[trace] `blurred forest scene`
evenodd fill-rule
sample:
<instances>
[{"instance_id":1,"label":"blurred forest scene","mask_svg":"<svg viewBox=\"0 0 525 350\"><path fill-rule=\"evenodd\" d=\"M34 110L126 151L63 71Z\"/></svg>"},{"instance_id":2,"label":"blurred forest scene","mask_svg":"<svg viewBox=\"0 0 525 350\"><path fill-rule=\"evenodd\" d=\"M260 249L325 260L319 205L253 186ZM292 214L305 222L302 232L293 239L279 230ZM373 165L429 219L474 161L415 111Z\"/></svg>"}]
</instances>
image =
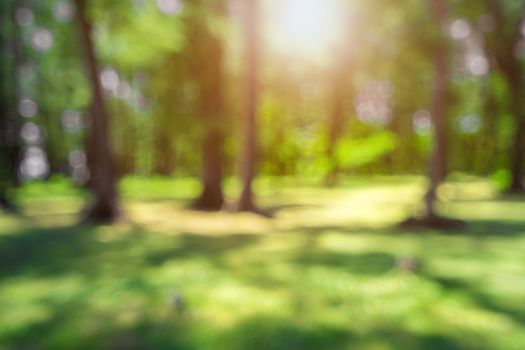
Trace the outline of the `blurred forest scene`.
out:
<instances>
[{"instance_id":1,"label":"blurred forest scene","mask_svg":"<svg viewBox=\"0 0 525 350\"><path fill-rule=\"evenodd\" d=\"M0 0L0 350L111 349L259 350L303 349L402 350L422 349L525 350L525 11L524 0Z\"/></svg>"}]
</instances>

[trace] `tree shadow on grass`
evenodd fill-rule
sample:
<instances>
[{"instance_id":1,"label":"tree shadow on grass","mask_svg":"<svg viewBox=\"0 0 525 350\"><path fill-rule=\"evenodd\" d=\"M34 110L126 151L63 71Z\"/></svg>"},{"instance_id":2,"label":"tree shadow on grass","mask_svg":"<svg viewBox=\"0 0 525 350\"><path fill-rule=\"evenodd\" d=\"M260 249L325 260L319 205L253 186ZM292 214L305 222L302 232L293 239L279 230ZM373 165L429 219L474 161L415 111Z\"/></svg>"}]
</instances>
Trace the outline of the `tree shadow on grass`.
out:
<instances>
[{"instance_id":1,"label":"tree shadow on grass","mask_svg":"<svg viewBox=\"0 0 525 350\"><path fill-rule=\"evenodd\" d=\"M67 227L47 229L32 228L18 232L14 234L0 237L0 277L13 276L21 272L37 272L45 274L53 274L72 267L71 262L90 254L93 253L94 241L92 236L86 227L78 226L74 227Z\"/></svg>"},{"instance_id":2,"label":"tree shadow on grass","mask_svg":"<svg viewBox=\"0 0 525 350\"><path fill-rule=\"evenodd\" d=\"M448 350L471 349L459 343L453 338L438 334L420 335L393 326L389 328L382 327L372 328L367 331L354 332L353 325L344 326L324 325L320 323L316 325L304 325L299 322L274 316L252 316L238 323L227 332L219 349L243 350L248 349L259 350L280 350L295 349L299 350L336 349L383 349L404 350L413 349Z\"/></svg>"},{"instance_id":3,"label":"tree shadow on grass","mask_svg":"<svg viewBox=\"0 0 525 350\"><path fill-rule=\"evenodd\" d=\"M373 226L375 227L360 225L330 225L308 226L298 226L291 228L286 232L293 233L317 236L327 233L358 234L365 233L371 235L385 234L394 235L416 235L430 234L459 235L476 237L495 236L514 238L517 236L525 236L525 221L497 220L468 220L462 229L449 230L429 229L422 229L414 230L403 228L398 225L386 225L382 227Z\"/></svg>"},{"instance_id":4,"label":"tree shadow on grass","mask_svg":"<svg viewBox=\"0 0 525 350\"><path fill-rule=\"evenodd\" d=\"M220 339L221 344L218 348L222 349L241 350L249 349L251 350L310 349L336 349L349 344L354 337L352 333L346 330L339 328L323 326L311 327L306 327L289 319L265 315L259 316L251 316L239 322L225 332Z\"/></svg>"},{"instance_id":5,"label":"tree shadow on grass","mask_svg":"<svg viewBox=\"0 0 525 350\"><path fill-rule=\"evenodd\" d=\"M91 226L74 226L48 229L34 228L26 229L12 235L0 236L0 278L11 277L23 274L35 276L53 276L71 272L80 273L85 276L94 276L102 274L104 269L110 265L129 270L135 268L139 271L150 266L160 265L170 260L182 259L194 257L202 257L209 261L219 263L220 256L228 251L238 249L251 244L255 244L258 240L257 236L237 234L215 236L211 236L188 233L183 233L172 236L157 234L136 228L122 234L119 238L108 242L100 241L101 234L96 233Z\"/></svg>"},{"instance_id":6,"label":"tree shadow on grass","mask_svg":"<svg viewBox=\"0 0 525 350\"><path fill-rule=\"evenodd\" d=\"M324 325L310 325L306 326L292 319L266 315L254 315L246 318L229 327L218 327L217 325L184 323L184 320L168 319L156 320L146 319L127 328L112 328L102 334L92 335L91 344L98 344L98 348L119 350L158 349L191 350L189 349L230 350L273 350L362 349L379 348L384 349L403 350L416 349L445 350L474 349L457 342L454 338L438 334L422 335L416 334L400 329L373 328L366 332L355 333L350 327L340 327ZM78 349L89 349L83 343Z\"/></svg>"},{"instance_id":7,"label":"tree shadow on grass","mask_svg":"<svg viewBox=\"0 0 525 350\"><path fill-rule=\"evenodd\" d=\"M151 252L146 259L147 264L152 265L160 265L171 260L179 259L183 258L200 257L217 262L218 258L225 253L229 251L234 251L250 245L256 244L261 237L255 235L237 234L214 236L210 236L187 233L183 233L177 236L178 243L173 247Z\"/></svg>"},{"instance_id":8,"label":"tree shadow on grass","mask_svg":"<svg viewBox=\"0 0 525 350\"><path fill-rule=\"evenodd\" d=\"M471 235L476 236L491 236L506 237L513 238L517 236L525 236L525 222L513 221L480 220L473 220L468 222L468 230Z\"/></svg>"},{"instance_id":9,"label":"tree shadow on grass","mask_svg":"<svg viewBox=\"0 0 525 350\"><path fill-rule=\"evenodd\" d=\"M522 307L521 310L514 308L503 300L490 296L479 289L476 285L467 282L459 278L454 278L435 276L428 273L422 273L422 277L429 279L439 284L444 289L450 291L462 293L471 298L476 304L482 308L490 311L508 316L521 325L525 325L525 309L520 305L517 307Z\"/></svg>"},{"instance_id":10,"label":"tree shadow on grass","mask_svg":"<svg viewBox=\"0 0 525 350\"><path fill-rule=\"evenodd\" d=\"M301 265L312 266L322 266L342 269L349 272L349 273L363 275L380 275L386 273L390 270L395 267L396 258L393 255L381 252L373 252L358 254L326 252L307 252L299 257L296 261Z\"/></svg>"}]
</instances>

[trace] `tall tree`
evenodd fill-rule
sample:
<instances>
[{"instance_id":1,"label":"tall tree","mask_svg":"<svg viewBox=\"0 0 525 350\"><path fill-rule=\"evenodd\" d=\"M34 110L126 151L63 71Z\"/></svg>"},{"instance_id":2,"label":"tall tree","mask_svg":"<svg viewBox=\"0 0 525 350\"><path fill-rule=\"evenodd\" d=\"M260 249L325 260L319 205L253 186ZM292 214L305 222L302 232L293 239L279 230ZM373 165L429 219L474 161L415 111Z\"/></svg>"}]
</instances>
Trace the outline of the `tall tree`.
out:
<instances>
[{"instance_id":1,"label":"tall tree","mask_svg":"<svg viewBox=\"0 0 525 350\"><path fill-rule=\"evenodd\" d=\"M257 149L256 144L256 120L259 88L258 83L259 34L259 27L258 0L248 0L245 4L245 33L246 77L245 115L244 146L244 152L241 165L242 169L242 175L243 189L238 204L238 211L248 211L257 212L258 210L254 203L252 185L255 175L255 166Z\"/></svg>"},{"instance_id":2,"label":"tall tree","mask_svg":"<svg viewBox=\"0 0 525 350\"><path fill-rule=\"evenodd\" d=\"M3 79L5 71L3 68L0 75L1 82L0 93L0 209L11 211L14 207L10 193L12 185L12 177L13 173L12 164L12 158L13 148L10 141L13 140L12 130L13 130L11 121L8 114L7 105L8 98L6 92L5 79ZM3 42L3 37L0 37L0 46ZM0 65L4 68L4 62L1 62Z\"/></svg>"},{"instance_id":3,"label":"tall tree","mask_svg":"<svg viewBox=\"0 0 525 350\"><path fill-rule=\"evenodd\" d=\"M93 196L92 201L86 212L86 220L96 222L114 221L120 214L119 202L117 191L117 178L109 136L108 124L109 125L108 115L99 79L99 70L97 65L96 56L92 39L92 28L86 14L86 0L76 0L76 17L79 30L80 42L83 50L87 76L90 86L92 98L90 106L91 124L88 130L87 140L91 175L90 188Z\"/></svg>"},{"instance_id":4,"label":"tall tree","mask_svg":"<svg viewBox=\"0 0 525 350\"><path fill-rule=\"evenodd\" d=\"M216 33L212 33L206 24L200 25L203 46L198 49L199 63L198 68L194 70L198 78L199 94L199 113L203 121L204 134L202 148L202 177L203 191L193 204L195 209L213 211L221 209L224 201L222 189L223 171L224 117L224 95L223 91L224 73L223 63L224 59L224 51L222 41ZM214 5L214 15L221 16L225 13L224 2L220 1Z\"/></svg>"},{"instance_id":5,"label":"tall tree","mask_svg":"<svg viewBox=\"0 0 525 350\"><path fill-rule=\"evenodd\" d=\"M9 211L16 211L16 207L12 195L12 190L14 185L17 181L17 173L19 162L20 151L17 136L18 130L13 109L15 97L15 87L13 74L16 74L14 66L8 57L14 47L20 44L14 41L17 39L17 35L13 35L16 30L14 24L13 18L15 11L15 6L14 1L5 1L0 4L0 111L0 208Z\"/></svg>"},{"instance_id":6,"label":"tall tree","mask_svg":"<svg viewBox=\"0 0 525 350\"><path fill-rule=\"evenodd\" d=\"M504 2L497 0L486 0L487 7L495 23L495 30L493 35L489 36L488 46L492 53L499 68L506 78L509 88L510 106L515 122L515 131L511 149L510 150L510 163L511 181L508 191L512 193L525 193L525 188L523 183L524 171L523 166L525 147L525 72L519 59L516 52L516 48L521 39L522 27L524 18L523 13L524 8L517 17L510 19L505 15Z\"/></svg>"},{"instance_id":7,"label":"tall tree","mask_svg":"<svg viewBox=\"0 0 525 350\"><path fill-rule=\"evenodd\" d=\"M433 128L433 149L429 161L429 167L428 171L429 183L427 190L424 197L425 213L422 219L409 219L405 224L412 226L418 226L448 228L453 228L462 225L461 221L448 219L441 217L437 214L435 206L437 201L437 190L440 184L445 180L447 173L446 118L449 101L450 59L449 44L445 33L445 29L448 22L448 11L449 4L447 0L429 0L429 4L434 20L436 30L438 34L434 43L432 55L433 59L433 72L432 95L430 111Z\"/></svg>"},{"instance_id":8,"label":"tall tree","mask_svg":"<svg viewBox=\"0 0 525 350\"><path fill-rule=\"evenodd\" d=\"M435 46L433 66L434 72L433 89L431 107L431 113L432 123L434 127L434 146L429 165L429 177L430 183L425 198L426 219L433 220L436 218L435 205L437 197L436 191L438 187L446 177L447 169L447 159L445 121L447 111L448 95L449 67L449 57L448 48L443 33L448 17L448 5L446 0L430 0L431 9L436 22L436 26L440 34Z\"/></svg>"}]
</instances>

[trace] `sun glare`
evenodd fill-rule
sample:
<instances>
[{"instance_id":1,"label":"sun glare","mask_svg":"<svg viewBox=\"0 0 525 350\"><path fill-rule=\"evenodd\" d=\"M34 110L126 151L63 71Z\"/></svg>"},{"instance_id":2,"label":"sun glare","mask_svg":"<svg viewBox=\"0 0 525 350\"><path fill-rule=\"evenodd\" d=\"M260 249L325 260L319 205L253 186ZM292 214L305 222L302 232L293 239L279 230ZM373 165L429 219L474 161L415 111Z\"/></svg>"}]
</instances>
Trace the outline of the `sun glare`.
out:
<instances>
[{"instance_id":1,"label":"sun glare","mask_svg":"<svg viewBox=\"0 0 525 350\"><path fill-rule=\"evenodd\" d=\"M272 4L273 5L269 11L268 21L266 26L269 41L274 48L289 54L304 56L326 56L335 46L340 41L343 34L344 16L343 18L344 10L339 0L282 0Z\"/></svg>"}]
</instances>

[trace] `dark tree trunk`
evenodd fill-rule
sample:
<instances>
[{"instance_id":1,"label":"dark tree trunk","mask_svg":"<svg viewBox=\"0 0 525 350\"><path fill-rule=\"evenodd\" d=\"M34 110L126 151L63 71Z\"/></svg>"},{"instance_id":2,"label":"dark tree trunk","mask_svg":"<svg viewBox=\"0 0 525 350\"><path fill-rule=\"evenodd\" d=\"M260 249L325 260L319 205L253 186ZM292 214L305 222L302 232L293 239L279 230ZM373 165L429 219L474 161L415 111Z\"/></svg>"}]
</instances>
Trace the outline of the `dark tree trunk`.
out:
<instances>
[{"instance_id":1,"label":"dark tree trunk","mask_svg":"<svg viewBox=\"0 0 525 350\"><path fill-rule=\"evenodd\" d=\"M12 60L8 59L7 55L0 56L0 208L9 212L18 212L12 193L14 187L18 182L18 170L20 162L20 147L18 137L19 131L16 114L14 110L17 86L16 85L16 64L19 58L18 51L20 43L16 40L20 37L18 30L14 24L15 5L14 1L5 1L0 4L0 52L10 52L14 59Z\"/></svg>"},{"instance_id":2,"label":"dark tree trunk","mask_svg":"<svg viewBox=\"0 0 525 350\"><path fill-rule=\"evenodd\" d=\"M11 133L12 128L9 121L4 102L5 102L4 96L2 91L2 95L0 98L0 209L1 209L11 212L16 212L17 210L12 194L14 185L13 178L15 170L13 167L13 153L15 152L15 148L11 146L9 140L13 140L13 136Z\"/></svg>"},{"instance_id":3,"label":"dark tree trunk","mask_svg":"<svg viewBox=\"0 0 525 350\"><path fill-rule=\"evenodd\" d=\"M203 191L193 204L194 209L203 210L215 211L221 209L224 202L222 188L222 154L223 136L221 131L217 130L210 130L205 138L203 146L203 166L202 175Z\"/></svg>"},{"instance_id":4,"label":"dark tree trunk","mask_svg":"<svg viewBox=\"0 0 525 350\"><path fill-rule=\"evenodd\" d=\"M244 139L244 152L242 162L242 175L243 189L238 204L238 211L249 211L256 212L258 211L254 203L253 196L252 183L254 179L255 173L256 143L256 119L258 99L258 82L257 75L259 54L258 49L259 42L258 23L258 0L250 0L246 2L246 35L245 39L247 68L246 75L246 102Z\"/></svg>"},{"instance_id":5,"label":"dark tree trunk","mask_svg":"<svg viewBox=\"0 0 525 350\"><path fill-rule=\"evenodd\" d=\"M116 219L120 214L117 190L117 179L110 141L108 128L109 120L99 80L99 72L96 61L96 57L91 36L91 28L86 15L86 0L76 0L77 16L80 38L80 43L84 52L84 57L87 75L90 85L92 97L91 108L91 124L87 134L91 175L90 188L93 196L92 202L86 211L86 220L94 222L110 222Z\"/></svg>"},{"instance_id":6,"label":"dark tree trunk","mask_svg":"<svg viewBox=\"0 0 525 350\"><path fill-rule=\"evenodd\" d=\"M522 82L520 81L511 88L511 99L512 111L515 118L515 131L511 153L511 183L508 189L510 193L525 193L525 188L523 184L523 160L525 148L525 104L523 100L524 98ZM517 77L521 77L521 75L517 75Z\"/></svg>"},{"instance_id":7,"label":"dark tree trunk","mask_svg":"<svg viewBox=\"0 0 525 350\"><path fill-rule=\"evenodd\" d=\"M449 73L448 60L449 60L447 46L441 36L436 46L434 54L434 73L433 88L431 108L431 115L434 128L434 145L429 164L429 177L430 183L425 196L425 214L427 218L436 218L435 205L437 197L437 188L445 178L446 174L446 135L445 124L448 88L448 77ZM447 19L447 4L445 0L430 0L432 9L438 29L442 31Z\"/></svg>"},{"instance_id":8,"label":"dark tree trunk","mask_svg":"<svg viewBox=\"0 0 525 350\"><path fill-rule=\"evenodd\" d=\"M200 92L200 99L201 113L204 121L205 133L202 148L203 159L202 160L202 172L201 176L202 180L203 190L201 194L193 203L193 208L200 210L217 211L221 209L224 202L222 189L223 173L224 108L223 84L224 80L223 67L223 49L221 39L215 36L210 38L209 47L203 51L207 53L208 59L212 59L213 64L207 63L208 68L203 70L206 76L201 77L200 82L201 87Z\"/></svg>"},{"instance_id":9,"label":"dark tree trunk","mask_svg":"<svg viewBox=\"0 0 525 350\"><path fill-rule=\"evenodd\" d=\"M433 89L431 107L431 116L434 129L433 141L434 139L433 151L429 161L429 185L424 197L425 211L423 218L419 219L412 218L403 223L405 226L414 227L429 227L445 229L454 229L462 226L464 222L440 217L436 212L435 205L437 201L437 190L439 186L444 180L447 174L446 121L448 98L449 68L449 54L447 44L443 35L443 30L447 22L448 2L445 0L429 0L432 11L435 18L435 22L440 34L435 46L433 63L434 67Z\"/></svg>"},{"instance_id":10,"label":"dark tree trunk","mask_svg":"<svg viewBox=\"0 0 525 350\"><path fill-rule=\"evenodd\" d=\"M10 182L9 179L10 170L8 146L7 141L8 133L7 98L6 94L7 86L5 77L7 76L7 71L4 56L0 56L0 209L4 209L8 207L10 202L8 198L8 191ZM0 23L0 52L5 52L7 45L6 20L5 15L6 11L5 4L0 4L0 20L4 23Z\"/></svg>"},{"instance_id":11,"label":"dark tree trunk","mask_svg":"<svg viewBox=\"0 0 525 350\"><path fill-rule=\"evenodd\" d=\"M514 23L509 22L505 17L502 3L497 0L486 0L487 7L496 23L496 31L489 41L488 47L492 52L501 71L505 75L509 85L511 104L511 109L515 122L515 129L512 147L509 151L510 155L510 161L511 183L508 189L509 193L525 193L525 187L523 183L523 165L525 146L525 83L521 63L515 53L515 48L521 38L522 18L520 18Z\"/></svg>"},{"instance_id":12,"label":"dark tree trunk","mask_svg":"<svg viewBox=\"0 0 525 350\"><path fill-rule=\"evenodd\" d=\"M7 113L4 86L2 86L0 92L0 209L9 210L13 209L14 206L10 197L9 192L12 184L11 179L10 148L7 141L10 135L8 135L9 125Z\"/></svg>"}]
</instances>

